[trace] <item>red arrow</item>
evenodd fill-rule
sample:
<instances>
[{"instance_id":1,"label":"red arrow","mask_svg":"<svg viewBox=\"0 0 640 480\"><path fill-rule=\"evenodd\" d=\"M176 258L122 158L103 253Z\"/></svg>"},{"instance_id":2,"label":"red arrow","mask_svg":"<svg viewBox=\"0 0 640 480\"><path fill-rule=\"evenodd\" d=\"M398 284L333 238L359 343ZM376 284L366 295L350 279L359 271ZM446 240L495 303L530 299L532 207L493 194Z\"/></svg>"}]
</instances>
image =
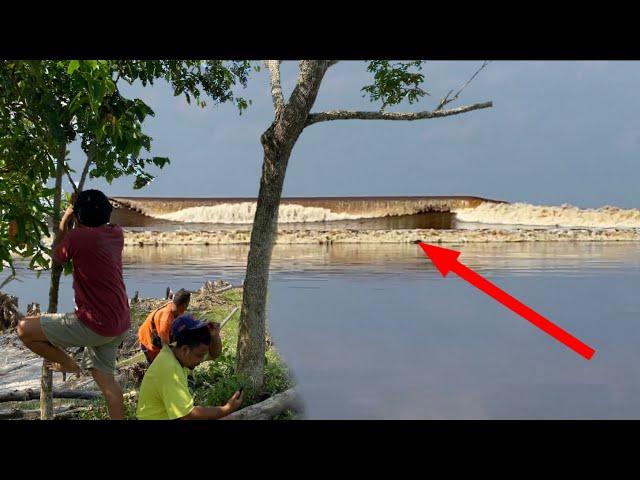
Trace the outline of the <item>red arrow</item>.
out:
<instances>
[{"instance_id":1,"label":"red arrow","mask_svg":"<svg viewBox=\"0 0 640 480\"><path fill-rule=\"evenodd\" d=\"M460 252L423 243L418 241L419 245L445 278L450 271L456 272L459 276L496 300L508 308L532 323L588 360L593 357L595 350L582 342L544 317L505 292L457 260Z\"/></svg>"}]
</instances>

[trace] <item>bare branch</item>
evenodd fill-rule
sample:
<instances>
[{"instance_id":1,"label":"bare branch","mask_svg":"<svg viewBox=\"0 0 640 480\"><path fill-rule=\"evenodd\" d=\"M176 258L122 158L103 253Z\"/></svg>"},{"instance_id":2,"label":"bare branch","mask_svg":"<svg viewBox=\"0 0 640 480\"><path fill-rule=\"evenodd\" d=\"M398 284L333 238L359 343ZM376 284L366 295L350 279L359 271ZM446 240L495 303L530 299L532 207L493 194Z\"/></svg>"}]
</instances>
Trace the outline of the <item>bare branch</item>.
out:
<instances>
[{"instance_id":1,"label":"bare branch","mask_svg":"<svg viewBox=\"0 0 640 480\"><path fill-rule=\"evenodd\" d=\"M15 268L11 264L12 272L0 285L0 289L2 289L2 288L13 280L16 279L16 273Z\"/></svg>"},{"instance_id":2,"label":"bare branch","mask_svg":"<svg viewBox=\"0 0 640 480\"><path fill-rule=\"evenodd\" d=\"M76 193L78 192L78 188L75 183L69 171L68 165L65 164L64 168L65 174L66 172L67 177L73 188Z\"/></svg>"},{"instance_id":3,"label":"bare branch","mask_svg":"<svg viewBox=\"0 0 640 480\"><path fill-rule=\"evenodd\" d=\"M323 121L342 120L351 120L355 119L364 120L398 120L409 121L445 117L464 113L485 108L489 108L493 106L493 102L484 102L445 110L413 112L386 112L338 110L309 114L306 126Z\"/></svg>"},{"instance_id":4,"label":"bare branch","mask_svg":"<svg viewBox=\"0 0 640 480\"><path fill-rule=\"evenodd\" d=\"M92 162L92 158L87 158L81 174L81 177L78 185L78 189L79 191L83 191L84 184L86 180L89 168Z\"/></svg>"},{"instance_id":5,"label":"bare branch","mask_svg":"<svg viewBox=\"0 0 640 480\"><path fill-rule=\"evenodd\" d=\"M441 101L440 103L434 111L438 111L442 109L446 105L454 101L458 98L460 94L471 82L479 73L483 69L491 62L489 61L484 61L482 65L458 91L453 97L449 98L449 96L454 90L450 90L447 94Z\"/></svg>"},{"instance_id":6,"label":"bare branch","mask_svg":"<svg viewBox=\"0 0 640 480\"><path fill-rule=\"evenodd\" d=\"M284 108L285 104L284 98L281 86L280 75L280 60L265 60L264 62L270 73L271 91L276 115Z\"/></svg>"},{"instance_id":7,"label":"bare branch","mask_svg":"<svg viewBox=\"0 0 640 480\"><path fill-rule=\"evenodd\" d=\"M97 154L97 147L94 143L90 148L85 164L82 171L80 180L78 186L78 191L83 191L84 186L90 166L94 161Z\"/></svg>"}]
</instances>

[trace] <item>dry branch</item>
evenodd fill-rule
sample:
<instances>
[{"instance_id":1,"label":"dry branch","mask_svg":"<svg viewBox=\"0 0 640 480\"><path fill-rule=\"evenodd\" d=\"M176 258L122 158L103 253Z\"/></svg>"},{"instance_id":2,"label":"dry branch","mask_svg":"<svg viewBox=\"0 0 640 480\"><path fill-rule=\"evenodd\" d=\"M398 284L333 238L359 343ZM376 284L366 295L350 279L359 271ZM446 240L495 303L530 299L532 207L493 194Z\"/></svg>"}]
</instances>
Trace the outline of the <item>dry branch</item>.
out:
<instances>
[{"instance_id":1,"label":"dry branch","mask_svg":"<svg viewBox=\"0 0 640 480\"><path fill-rule=\"evenodd\" d=\"M265 60L265 64L270 72L270 77L271 91L275 112L276 110L276 115L284 108L285 102L281 86L280 73L280 60Z\"/></svg>"},{"instance_id":2,"label":"dry branch","mask_svg":"<svg viewBox=\"0 0 640 480\"><path fill-rule=\"evenodd\" d=\"M445 110L412 112L389 112L336 110L309 114L306 125L308 126L318 122L340 120L379 120L410 121L445 117L464 113L485 108L489 108L493 106L493 102L484 102Z\"/></svg>"}]
</instances>

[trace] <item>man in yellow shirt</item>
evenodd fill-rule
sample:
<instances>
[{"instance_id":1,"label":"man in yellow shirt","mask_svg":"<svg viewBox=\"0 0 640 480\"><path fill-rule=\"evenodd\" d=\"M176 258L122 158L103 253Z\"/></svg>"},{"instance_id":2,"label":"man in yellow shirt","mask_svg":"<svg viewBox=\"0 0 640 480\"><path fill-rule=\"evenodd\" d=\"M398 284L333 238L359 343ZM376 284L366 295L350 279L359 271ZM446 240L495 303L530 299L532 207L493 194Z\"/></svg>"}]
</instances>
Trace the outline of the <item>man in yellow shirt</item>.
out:
<instances>
[{"instance_id":1,"label":"man in yellow shirt","mask_svg":"<svg viewBox=\"0 0 640 480\"><path fill-rule=\"evenodd\" d=\"M136 415L140 420L170 420L174 419L195 420L212 420L224 417L239 408L243 400L243 392L237 391L224 406L216 407L194 406L193 397L188 387L188 373L203 361L209 351L212 336L219 335L219 329L210 328L208 323L197 320L187 315L183 315L174 320L171 329L170 344L163 347L145 374L141 385Z\"/></svg>"}]
</instances>

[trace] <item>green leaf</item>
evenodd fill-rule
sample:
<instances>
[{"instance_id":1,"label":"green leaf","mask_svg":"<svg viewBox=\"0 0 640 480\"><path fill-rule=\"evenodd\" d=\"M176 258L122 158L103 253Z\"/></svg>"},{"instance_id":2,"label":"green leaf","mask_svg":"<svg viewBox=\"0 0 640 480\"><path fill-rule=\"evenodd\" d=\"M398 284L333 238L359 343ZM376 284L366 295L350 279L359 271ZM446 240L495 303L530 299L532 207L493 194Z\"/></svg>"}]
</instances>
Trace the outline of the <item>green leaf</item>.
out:
<instances>
[{"instance_id":1,"label":"green leaf","mask_svg":"<svg viewBox=\"0 0 640 480\"><path fill-rule=\"evenodd\" d=\"M67 276L73 273L73 265L71 260L64 264L64 275Z\"/></svg>"},{"instance_id":2,"label":"green leaf","mask_svg":"<svg viewBox=\"0 0 640 480\"><path fill-rule=\"evenodd\" d=\"M71 60L67 69L67 73L68 75L72 75L80 66L80 62L77 60Z\"/></svg>"}]
</instances>

